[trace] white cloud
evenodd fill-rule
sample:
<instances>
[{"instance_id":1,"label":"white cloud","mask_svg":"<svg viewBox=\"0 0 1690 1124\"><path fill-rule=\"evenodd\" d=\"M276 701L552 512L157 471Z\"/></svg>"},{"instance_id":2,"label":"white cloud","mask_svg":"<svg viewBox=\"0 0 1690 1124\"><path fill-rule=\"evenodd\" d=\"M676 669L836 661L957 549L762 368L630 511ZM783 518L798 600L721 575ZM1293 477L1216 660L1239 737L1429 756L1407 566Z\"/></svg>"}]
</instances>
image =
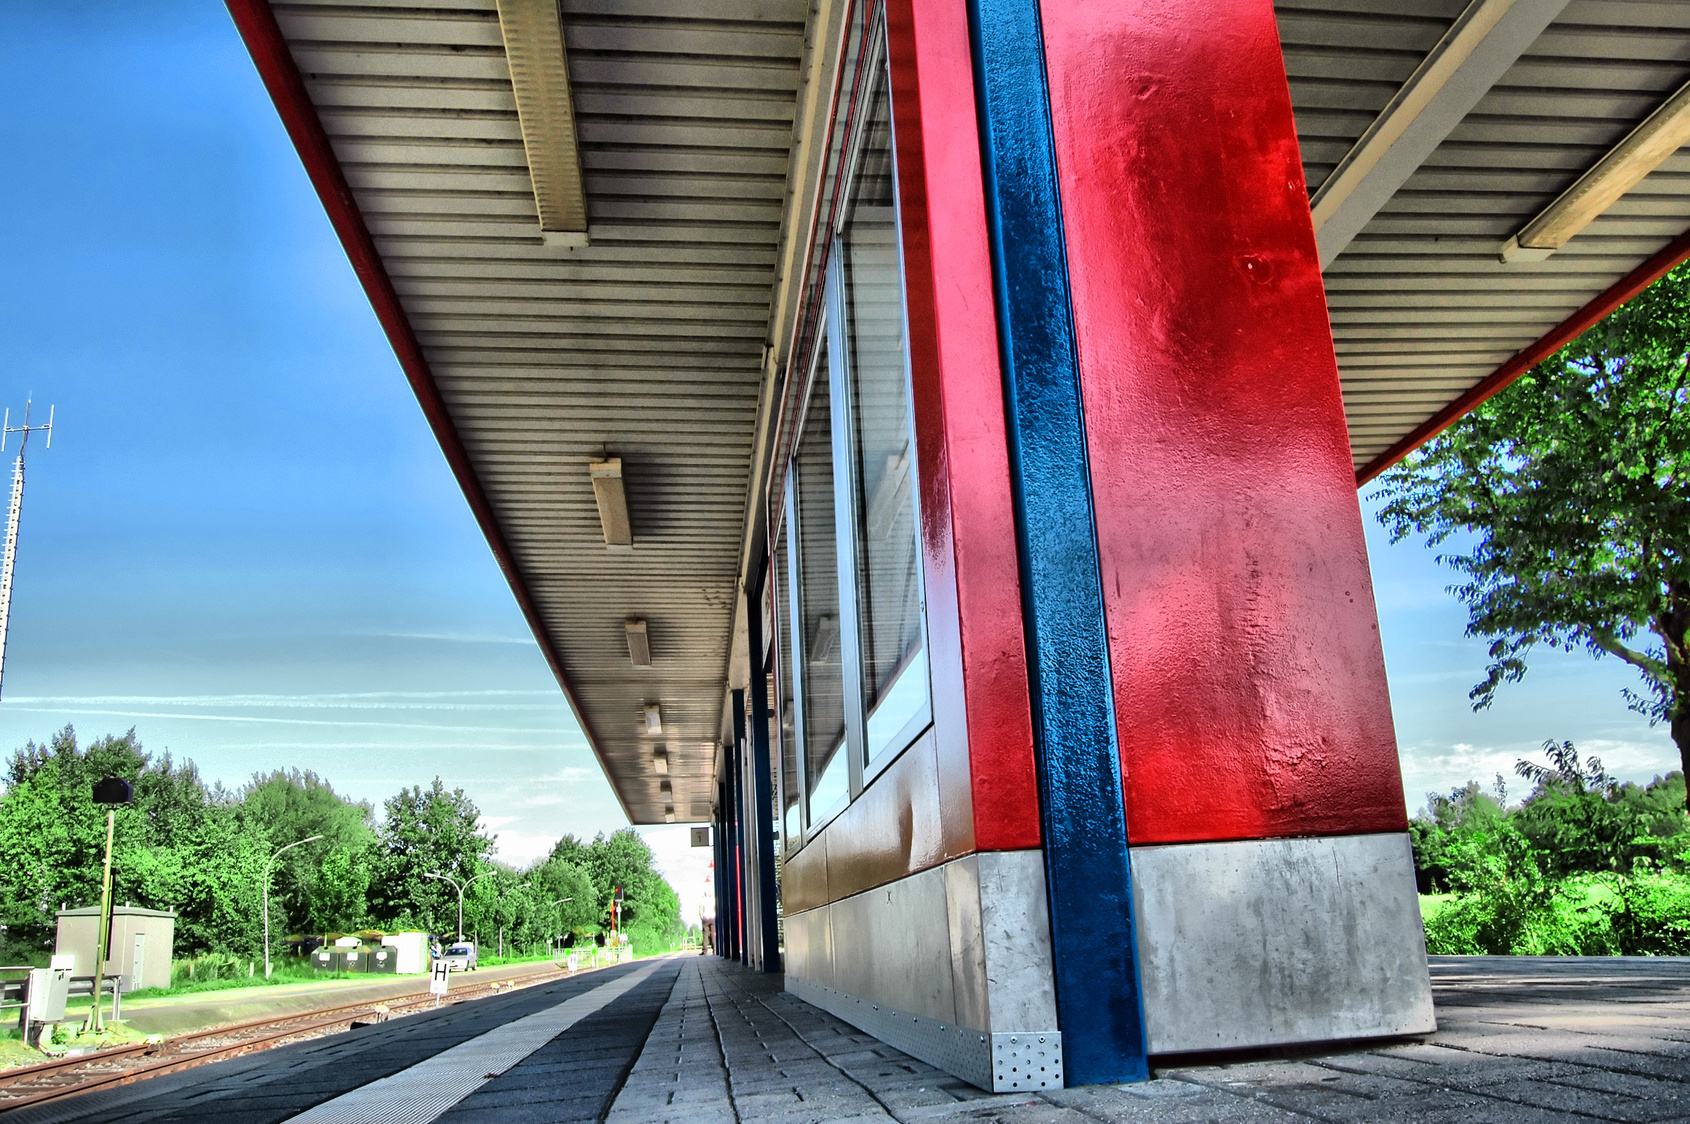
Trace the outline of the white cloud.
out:
<instances>
[{"instance_id":1,"label":"white cloud","mask_svg":"<svg viewBox=\"0 0 1690 1124\"><path fill-rule=\"evenodd\" d=\"M79 707L53 708L23 706L14 701L7 705L12 712L69 715L93 715L148 719L159 719L246 724L324 727L353 727L445 731L502 732L534 735L552 733L550 729L495 726L459 726L443 724L410 723L340 719L305 719L256 716L183 713Z\"/></svg>"},{"instance_id":2,"label":"white cloud","mask_svg":"<svg viewBox=\"0 0 1690 1124\"><path fill-rule=\"evenodd\" d=\"M1493 790L1496 776L1501 773L1511 803L1517 802L1531 786L1514 771L1520 759L1543 763L1542 741L1523 740L1496 745L1480 746L1459 742L1440 745L1424 743L1402 747L1400 756L1406 802L1411 813L1423 808L1429 792L1446 793L1476 780L1488 792ZM1645 782L1679 767L1670 743L1592 737L1574 740L1581 755L1600 757L1607 771L1625 781Z\"/></svg>"},{"instance_id":3,"label":"white cloud","mask_svg":"<svg viewBox=\"0 0 1690 1124\"><path fill-rule=\"evenodd\" d=\"M688 925L697 924L702 911L714 915L713 889L711 884L712 847L692 848L690 841L690 825L643 826L636 829L653 849L657 868L676 891L681 904L681 920Z\"/></svg>"}]
</instances>

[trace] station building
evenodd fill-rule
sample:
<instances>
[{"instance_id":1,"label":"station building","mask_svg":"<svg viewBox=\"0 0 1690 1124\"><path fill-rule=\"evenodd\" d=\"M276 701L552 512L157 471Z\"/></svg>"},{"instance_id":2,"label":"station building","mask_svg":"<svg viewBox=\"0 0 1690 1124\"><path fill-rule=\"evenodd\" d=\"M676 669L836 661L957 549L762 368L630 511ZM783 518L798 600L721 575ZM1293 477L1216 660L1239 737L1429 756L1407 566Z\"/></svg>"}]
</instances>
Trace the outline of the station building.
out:
<instances>
[{"instance_id":1,"label":"station building","mask_svg":"<svg viewBox=\"0 0 1690 1124\"><path fill-rule=\"evenodd\" d=\"M1404 801L1356 489L1690 254L1690 7L1626 0L885 0L229 0L231 12L487 539L631 822L713 824L719 952L783 976L788 991L979 1086L1002 1091L1143 1078L1153 1058L1416 1034L1434 1028Z\"/></svg>"}]
</instances>

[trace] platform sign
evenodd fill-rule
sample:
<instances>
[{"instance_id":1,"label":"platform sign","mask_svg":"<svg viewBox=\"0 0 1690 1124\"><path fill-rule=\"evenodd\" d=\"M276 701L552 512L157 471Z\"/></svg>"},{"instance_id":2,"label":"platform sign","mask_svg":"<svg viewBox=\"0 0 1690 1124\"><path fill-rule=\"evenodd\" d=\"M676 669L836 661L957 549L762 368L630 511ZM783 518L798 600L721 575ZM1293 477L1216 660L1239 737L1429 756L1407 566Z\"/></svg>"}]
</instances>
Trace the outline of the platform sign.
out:
<instances>
[{"instance_id":1,"label":"platform sign","mask_svg":"<svg viewBox=\"0 0 1690 1124\"><path fill-rule=\"evenodd\" d=\"M695 827L691 829L691 847L698 848L711 846L710 827Z\"/></svg>"},{"instance_id":2,"label":"platform sign","mask_svg":"<svg viewBox=\"0 0 1690 1124\"><path fill-rule=\"evenodd\" d=\"M449 968L447 962L443 959L434 962L429 990L431 994L439 996L448 994Z\"/></svg>"}]
</instances>

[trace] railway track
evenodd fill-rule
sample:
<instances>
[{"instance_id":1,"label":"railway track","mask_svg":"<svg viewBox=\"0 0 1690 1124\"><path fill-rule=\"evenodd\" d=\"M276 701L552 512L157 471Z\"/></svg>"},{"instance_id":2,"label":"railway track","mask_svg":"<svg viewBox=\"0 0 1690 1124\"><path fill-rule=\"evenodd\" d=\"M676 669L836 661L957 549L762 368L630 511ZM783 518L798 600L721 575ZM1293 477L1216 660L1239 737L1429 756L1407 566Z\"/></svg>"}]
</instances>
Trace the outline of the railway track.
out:
<instances>
[{"instance_id":1,"label":"railway track","mask_svg":"<svg viewBox=\"0 0 1690 1124\"><path fill-rule=\"evenodd\" d=\"M435 996L423 991L383 1000L373 1000L255 1020L174 1036L159 1044L137 1044L0 1071L0 1113L181 1070L351 1028L352 1023L374 1022L433 1008ZM557 970L487 983L463 984L444 1001L449 1005L549 983L590 969L575 971Z\"/></svg>"}]
</instances>

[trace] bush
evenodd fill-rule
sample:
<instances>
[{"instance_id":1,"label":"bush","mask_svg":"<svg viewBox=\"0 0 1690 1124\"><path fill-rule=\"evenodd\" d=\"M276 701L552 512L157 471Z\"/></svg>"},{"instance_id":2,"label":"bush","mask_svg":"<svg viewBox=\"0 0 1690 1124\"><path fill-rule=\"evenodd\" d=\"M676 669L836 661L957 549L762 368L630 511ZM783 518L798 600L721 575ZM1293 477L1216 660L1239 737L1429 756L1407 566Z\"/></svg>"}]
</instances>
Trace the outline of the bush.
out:
<instances>
[{"instance_id":1,"label":"bush","mask_svg":"<svg viewBox=\"0 0 1690 1124\"><path fill-rule=\"evenodd\" d=\"M1496 883L1462 892L1430 914L1425 923L1428 953L1441 955L1690 955L1690 877L1680 872L1640 868L1631 875L1589 874L1542 880L1529 892Z\"/></svg>"},{"instance_id":2,"label":"bush","mask_svg":"<svg viewBox=\"0 0 1690 1124\"><path fill-rule=\"evenodd\" d=\"M1609 775L1597 758L1582 758L1570 742L1544 746L1549 766L1520 761L1516 771L1534 785L1526 799L1510 809L1504 779L1498 776L1493 797L1473 782L1447 795L1430 794L1425 809L1409 825L1420 892L1452 894L1425 918L1427 949L1434 954L1617 955L1690 955L1690 818L1686 818L1684 775L1675 772L1648 785L1626 784Z\"/></svg>"},{"instance_id":3,"label":"bush","mask_svg":"<svg viewBox=\"0 0 1690 1124\"><path fill-rule=\"evenodd\" d=\"M254 974L255 969L253 960L224 953L207 953L195 957L173 961L171 979L172 987L179 987L187 984L223 980L246 979Z\"/></svg>"},{"instance_id":4,"label":"bush","mask_svg":"<svg viewBox=\"0 0 1690 1124\"><path fill-rule=\"evenodd\" d=\"M655 925L633 925L626 930L629 942L637 956L649 956L673 951L685 937L686 929L676 920L672 920L662 927Z\"/></svg>"}]
</instances>

